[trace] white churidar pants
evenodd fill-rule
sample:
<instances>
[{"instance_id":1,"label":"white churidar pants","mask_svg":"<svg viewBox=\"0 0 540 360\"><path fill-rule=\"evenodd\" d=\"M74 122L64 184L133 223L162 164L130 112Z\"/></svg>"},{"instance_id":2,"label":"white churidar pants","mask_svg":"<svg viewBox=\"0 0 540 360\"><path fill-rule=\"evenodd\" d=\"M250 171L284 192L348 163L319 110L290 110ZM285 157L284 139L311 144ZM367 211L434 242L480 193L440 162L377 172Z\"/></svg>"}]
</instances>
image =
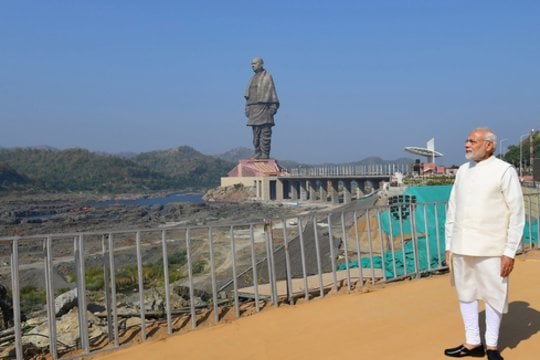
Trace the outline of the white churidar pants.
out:
<instances>
[{"instance_id":1,"label":"white churidar pants","mask_svg":"<svg viewBox=\"0 0 540 360\"><path fill-rule=\"evenodd\" d=\"M460 307L465 329L465 339L467 344L473 345L477 345L481 344L480 331L479 326L478 301L466 302L460 301ZM487 346L497 347L500 326L502 318L502 313L498 312L487 303L486 304L486 325L485 342Z\"/></svg>"}]
</instances>

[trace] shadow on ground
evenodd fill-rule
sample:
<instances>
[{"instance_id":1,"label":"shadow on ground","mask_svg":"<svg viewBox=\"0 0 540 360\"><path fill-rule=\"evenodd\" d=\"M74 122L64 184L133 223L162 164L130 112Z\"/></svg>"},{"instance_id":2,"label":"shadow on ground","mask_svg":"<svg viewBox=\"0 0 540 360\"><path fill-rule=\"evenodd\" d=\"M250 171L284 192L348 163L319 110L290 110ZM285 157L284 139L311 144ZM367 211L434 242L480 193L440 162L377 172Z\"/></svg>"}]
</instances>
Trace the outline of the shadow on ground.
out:
<instances>
[{"instance_id":1,"label":"shadow on ground","mask_svg":"<svg viewBox=\"0 0 540 360\"><path fill-rule=\"evenodd\" d=\"M503 316L501 327L499 342L499 346L501 350L508 348L516 348L520 342L529 339L540 331L540 312L530 306L529 302L519 301L515 301L509 304L509 312Z\"/></svg>"}]
</instances>

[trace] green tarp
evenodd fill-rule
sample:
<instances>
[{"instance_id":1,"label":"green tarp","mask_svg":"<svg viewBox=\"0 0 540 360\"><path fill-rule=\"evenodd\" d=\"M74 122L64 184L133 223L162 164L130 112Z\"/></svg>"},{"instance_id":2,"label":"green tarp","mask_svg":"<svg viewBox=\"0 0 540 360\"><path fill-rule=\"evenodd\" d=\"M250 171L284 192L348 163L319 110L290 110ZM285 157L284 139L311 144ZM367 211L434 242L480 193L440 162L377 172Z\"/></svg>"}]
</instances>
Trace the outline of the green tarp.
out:
<instances>
[{"instance_id":1,"label":"green tarp","mask_svg":"<svg viewBox=\"0 0 540 360\"><path fill-rule=\"evenodd\" d=\"M401 197L390 199L390 209L380 213L381 230L390 238L401 239L400 233L404 233L404 239L414 237L418 239L416 250L413 241L404 241L404 247L384 252L383 256L373 256L373 260L368 257L362 257L360 261L362 268L373 268L385 269L386 278L390 279L439 267L444 261L444 240L445 208L451 189L451 185L442 186L412 186L407 188ZM535 219L530 226L528 220L525 225L523 242L527 244L538 243L538 223ZM349 262L349 267L358 267L358 261ZM346 264L339 264L338 270L346 269ZM416 263L414 253L418 252L418 262ZM412 232L412 228L416 228L416 233Z\"/></svg>"}]
</instances>

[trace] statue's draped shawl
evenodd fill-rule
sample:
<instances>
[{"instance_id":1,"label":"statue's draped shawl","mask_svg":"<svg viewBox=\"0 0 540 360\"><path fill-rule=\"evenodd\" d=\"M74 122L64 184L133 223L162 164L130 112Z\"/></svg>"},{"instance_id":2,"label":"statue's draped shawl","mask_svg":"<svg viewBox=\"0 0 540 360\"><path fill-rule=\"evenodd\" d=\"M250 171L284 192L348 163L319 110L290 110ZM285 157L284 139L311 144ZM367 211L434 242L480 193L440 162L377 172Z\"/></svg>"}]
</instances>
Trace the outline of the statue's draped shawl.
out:
<instances>
[{"instance_id":1,"label":"statue's draped shawl","mask_svg":"<svg viewBox=\"0 0 540 360\"><path fill-rule=\"evenodd\" d=\"M272 77L269 73L264 70L255 74L251 79L245 92L246 104L246 115L248 119L247 124L249 126L258 126L265 125L274 126L274 115L279 105L279 101L276 92Z\"/></svg>"},{"instance_id":2,"label":"statue's draped shawl","mask_svg":"<svg viewBox=\"0 0 540 360\"><path fill-rule=\"evenodd\" d=\"M272 76L266 70L262 70L260 74L256 74L251 78L244 95L247 101L246 105L261 104L274 104L279 106L279 102L275 88ZM256 86L256 94L250 94L250 88L252 88L252 85L257 85ZM256 84L251 83L257 80Z\"/></svg>"}]
</instances>

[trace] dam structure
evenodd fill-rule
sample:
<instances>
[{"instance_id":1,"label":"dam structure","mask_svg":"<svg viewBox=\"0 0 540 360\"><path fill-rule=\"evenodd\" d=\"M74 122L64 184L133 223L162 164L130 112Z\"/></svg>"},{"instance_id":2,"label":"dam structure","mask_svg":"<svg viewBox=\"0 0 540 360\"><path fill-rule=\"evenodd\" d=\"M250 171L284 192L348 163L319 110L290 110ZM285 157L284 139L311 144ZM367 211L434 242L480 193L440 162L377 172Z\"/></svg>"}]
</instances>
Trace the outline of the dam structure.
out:
<instances>
[{"instance_id":1,"label":"dam structure","mask_svg":"<svg viewBox=\"0 0 540 360\"><path fill-rule=\"evenodd\" d=\"M310 167L300 167L288 170L280 166L275 159L262 160L240 160L237 166L229 172L227 177L221 177L221 187L241 185L255 189L255 200L264 201L311 201L349 204L355 198L357 199L381 188L383 183L389 183L396 173L410 173L410 165L401 163L361 165L346 165Z\"/></svg>"}]
</instances>

